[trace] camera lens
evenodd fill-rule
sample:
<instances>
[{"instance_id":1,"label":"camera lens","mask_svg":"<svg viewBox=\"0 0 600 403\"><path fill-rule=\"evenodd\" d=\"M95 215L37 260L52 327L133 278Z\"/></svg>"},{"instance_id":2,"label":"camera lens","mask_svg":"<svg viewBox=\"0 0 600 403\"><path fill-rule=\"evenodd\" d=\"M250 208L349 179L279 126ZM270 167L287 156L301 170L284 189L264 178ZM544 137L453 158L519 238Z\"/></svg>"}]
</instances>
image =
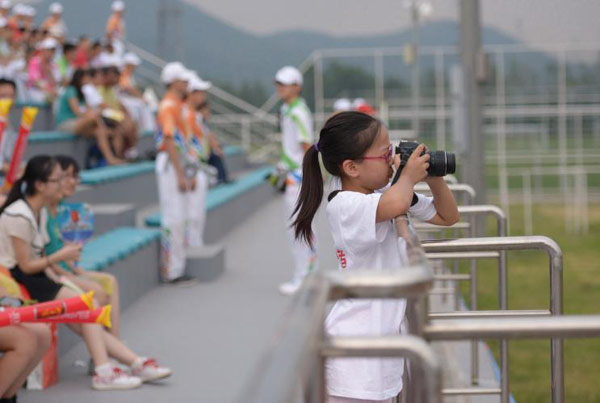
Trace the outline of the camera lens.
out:
<instances>
[{"instance_id":1,"label":"camera lens","mask_svg":"<svg viewBox=\"0 0 600 403\"><path fill-rule=\"evenodd\" d=\"M430 158L428 172L429 176L441 177L455 172L455 154L443 151L431 151L430 154Z\"/></svg>"}]
</instances>

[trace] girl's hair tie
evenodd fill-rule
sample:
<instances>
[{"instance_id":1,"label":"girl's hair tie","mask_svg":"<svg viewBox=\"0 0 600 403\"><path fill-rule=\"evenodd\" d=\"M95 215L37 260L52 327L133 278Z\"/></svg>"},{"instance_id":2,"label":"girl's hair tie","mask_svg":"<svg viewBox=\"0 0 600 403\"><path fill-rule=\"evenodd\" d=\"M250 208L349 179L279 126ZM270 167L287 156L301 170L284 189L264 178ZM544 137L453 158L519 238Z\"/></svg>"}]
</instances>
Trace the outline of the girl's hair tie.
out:
<instances>
[{"instance_id":1,"label":"girl's hair tie","mask_svg":"<svg viewBox=\"0 0 600 403\"><path fill-rule=\"evenodd\" d=\"M317 152L320 152L319 146L319 142L318 142L314 144L314 147Z\"/></svg>"}]
</instances>

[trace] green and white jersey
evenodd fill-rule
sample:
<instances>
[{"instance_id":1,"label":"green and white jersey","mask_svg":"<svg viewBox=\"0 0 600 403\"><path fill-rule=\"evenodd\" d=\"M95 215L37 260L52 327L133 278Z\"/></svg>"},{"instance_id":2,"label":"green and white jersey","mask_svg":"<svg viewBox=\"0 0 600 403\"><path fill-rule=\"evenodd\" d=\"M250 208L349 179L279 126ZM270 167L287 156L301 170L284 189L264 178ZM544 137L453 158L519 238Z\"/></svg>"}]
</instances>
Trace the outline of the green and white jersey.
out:
<instances>
[{"instance_id":1,"label":"green and white jersey","mask_svg":"<svg viewBox=\"0 0 600 403\"><path fill-rule=\"evenodd\" d=\"M291 104L283 104L281 108L282 153L281 160L290 170L295 170L301 167L304 153L302 143L312 144L314 140L313 125L312 115L304 100L300 98L296 98Z\"/></svg>"}]
</instances>

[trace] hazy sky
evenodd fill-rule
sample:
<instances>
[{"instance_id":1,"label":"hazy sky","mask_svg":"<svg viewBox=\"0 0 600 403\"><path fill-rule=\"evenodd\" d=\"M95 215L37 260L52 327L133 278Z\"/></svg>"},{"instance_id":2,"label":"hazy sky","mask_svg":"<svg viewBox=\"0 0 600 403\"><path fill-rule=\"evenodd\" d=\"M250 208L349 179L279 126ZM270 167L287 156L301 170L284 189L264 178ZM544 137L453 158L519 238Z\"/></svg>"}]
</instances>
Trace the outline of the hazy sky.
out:
<instances>
[{"instance_id":1,"label":"hazy sky","mask_svg":"<svg viewBox=\"0 0 600 403\"><path fill-rule=\"evenodd\" d=\"M208 13L237 27L256 34L267 34L283 30L294 29L313 30L336 35L353 35L385 33L408 27L409 21L407 9L403 5L405 0L250 0L246 1L234 0L186 0L198 5ZM528 42L600 42L600 0L480 0L482 22L501 29ZM457 19L458 0L431 0L434 11L430 19Z\"/></svg>"}]
</instances>

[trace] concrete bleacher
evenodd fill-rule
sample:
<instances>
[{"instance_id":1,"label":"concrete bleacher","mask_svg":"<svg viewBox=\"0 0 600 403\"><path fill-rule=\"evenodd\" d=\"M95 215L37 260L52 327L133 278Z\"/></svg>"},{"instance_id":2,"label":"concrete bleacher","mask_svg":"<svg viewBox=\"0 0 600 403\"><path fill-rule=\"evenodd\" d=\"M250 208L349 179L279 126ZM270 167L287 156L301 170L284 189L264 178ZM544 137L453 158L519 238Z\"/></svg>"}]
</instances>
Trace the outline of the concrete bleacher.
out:
<instances>
[{"instance_id":1,"label":"concrete bleacher","mask_svg":"<svg viewBox=\"0 0 600 403\"><path fill-rule=\"evenodd\" d=\"M160 252L160 219L158 215L158 226L153 226L151 217L146 225L136 226L138 216L146 211L158 212L158 198L154 168L154 161L141 161L136 163L118 166L110 166L80 171L81 183L76 193L70 200L89 203L96 217L94 237L85 245L79 265L88 270L109 272L116 276L120 283L121 310L125 310L147 292L160 284L159 272ZM240 223L275 194L263 179L270 168L249 166L241 147L231 146L225 148L225 162L232 176L237 179L232 183L215 187L209 191L207 203L207 226L205 232L206 246L190 250L188 254L188 271L202 281L212 281L223 273L225 265L225 250L223 245L214 242ZM92 140L60 132L33 132L29 138L26 158L39 154L64 154L74 156L83 167L85 153ZM59 327L59 355L63 356L81 340L64 327ZM146 147L150 150L153 146L153 136L147 134L142 136L141 151Z\"/></svg>"}]
</instances>

